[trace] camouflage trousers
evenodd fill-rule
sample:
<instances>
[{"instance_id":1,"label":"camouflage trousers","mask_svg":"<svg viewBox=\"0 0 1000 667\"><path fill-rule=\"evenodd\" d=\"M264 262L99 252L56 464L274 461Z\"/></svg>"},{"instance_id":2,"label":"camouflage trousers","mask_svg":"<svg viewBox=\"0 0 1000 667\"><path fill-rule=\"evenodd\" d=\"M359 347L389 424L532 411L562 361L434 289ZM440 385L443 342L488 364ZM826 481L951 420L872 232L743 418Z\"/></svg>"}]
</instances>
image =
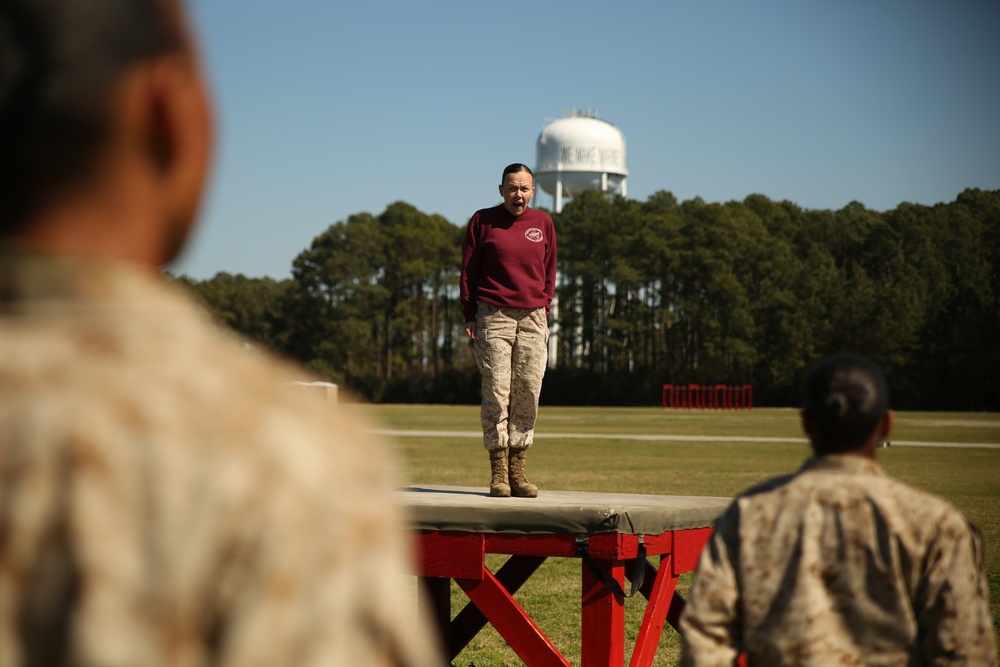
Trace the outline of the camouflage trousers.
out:
<instances>
[{"instance_id":1,"label":"camouflage trousers","mask_svg":"<svg viewBox=\"0 0 1000 667\"><path fill-rule=\"evenodd\" d=\"M533 309L503 308L480 302L477 311L477 329L474 351L476 362L482 376L482 397L481 418L485 449L490 450L500 448L529 448L532 444L540 391L547 362L546 317L545 308Z\"/></svg>"}]
</instances>

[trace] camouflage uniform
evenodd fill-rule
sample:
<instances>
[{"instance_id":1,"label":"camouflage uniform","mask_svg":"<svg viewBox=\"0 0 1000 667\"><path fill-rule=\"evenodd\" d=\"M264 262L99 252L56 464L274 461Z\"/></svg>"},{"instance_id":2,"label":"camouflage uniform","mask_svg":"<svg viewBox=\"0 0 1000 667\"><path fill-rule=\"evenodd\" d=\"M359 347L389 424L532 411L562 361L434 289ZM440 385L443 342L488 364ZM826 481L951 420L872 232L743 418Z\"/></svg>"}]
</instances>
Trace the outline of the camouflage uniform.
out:
<instances>
[{"instance_id":1,"label":"camouflage uniform","mask_svg":"<svg viewBox=\"0 0 1000 667\"><path fill-rule=\"evenodd\" d=\"M0 254L0 667L27 665L184 666L219 665L441 665L413 612L408 553L385 451L351 418L282 385L301 376L299 369L246 350L154 275L125 266Z\"/></svg>"},{"instance_id":2,"label":"camouflage uniform","mask_svg":"<svg viewBox=\"0 0 1000 667\"><path fill-rule=\"evenodd\" d=\"M809 459L796 475L776 479L741 494L718 521L714 536L703 551L680 625L684 640L683 665L731 665L738 651L745 651L750 665L996 665L996 652L985 579L981 535L954 507L940 499L889 479L875 462L852 454Z\"/></svg>"},{"instance_id":3,"label":"camouflage uniform","mask_svg":"<svg viewBox=\"0 0 1000 667\"><path fill-rule=\"evenodd\" d=\"M532 446L534 427L538 408L540 391L547 361L546 329L547 323L545 308L530 309L502 308L480 301L477 312L477 334L474 348L477 364L482 376L482 398L481 417L485 449L526 448Z\"/></svg>"}]
</instances>

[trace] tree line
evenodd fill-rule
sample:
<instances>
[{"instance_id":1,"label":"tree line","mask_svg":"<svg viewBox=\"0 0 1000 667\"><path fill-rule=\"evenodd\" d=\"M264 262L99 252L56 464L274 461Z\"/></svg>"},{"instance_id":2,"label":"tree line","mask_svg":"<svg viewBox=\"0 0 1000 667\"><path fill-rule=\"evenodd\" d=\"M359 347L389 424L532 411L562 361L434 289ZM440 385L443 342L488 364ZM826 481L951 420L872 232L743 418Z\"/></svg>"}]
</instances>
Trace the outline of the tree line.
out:
<instances>
[{"instance_id":1,"label":"tree line","mask_svg":"<svg viewBox=\"0 0 1000 667\"><path fill-rule=\"evenodd\" d=\"M881 213L854 202L838 210L810 210L755 194L740 201L708 203L699 198L681 202L664 190L641 202L594 191L573 199L554 219L559 242L559 273L553 319L555 363L546 375L541 401L553 404L657 404L662 384L753 384L756 405L796 405L804 369L829 351L848 350L871 356L887 372L896 408L997 411L1000 404L1000 193L968 188L952 202L928 206L905 203ZM222 322L260 344L301 361L321 375L374 401L477 403L479 379L458 307L460 248L464 227L397 201L380 214L360 213L330 226L294 259L290 279L251 278L221 273L203 282L180 276Z\"/></svg>"}]
</instances>

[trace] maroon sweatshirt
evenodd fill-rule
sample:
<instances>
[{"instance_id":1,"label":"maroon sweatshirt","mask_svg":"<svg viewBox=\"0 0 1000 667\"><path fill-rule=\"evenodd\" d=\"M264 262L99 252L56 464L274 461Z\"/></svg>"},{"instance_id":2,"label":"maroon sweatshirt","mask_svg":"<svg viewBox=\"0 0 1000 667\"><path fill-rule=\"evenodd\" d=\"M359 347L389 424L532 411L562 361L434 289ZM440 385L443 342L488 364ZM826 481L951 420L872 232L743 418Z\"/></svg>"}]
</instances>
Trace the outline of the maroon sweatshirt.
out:
<instances>
[{"instance_id":1,"label":"maroon sweatshirt","mask_svg":"<svg viewBox=\"0 0 1000 667\"><path fill-rule=\"evenodd\" d=\"M530 309L544 307L548 316L554 292L556 269L556 237L553 222L548 214L528 207L519 217L513 216L501 205L477 211L469 221L462 247L462 266L460 282L460 306L466 322L475 321L478 300L497 306Z\"/></svg>"}]
</instances>

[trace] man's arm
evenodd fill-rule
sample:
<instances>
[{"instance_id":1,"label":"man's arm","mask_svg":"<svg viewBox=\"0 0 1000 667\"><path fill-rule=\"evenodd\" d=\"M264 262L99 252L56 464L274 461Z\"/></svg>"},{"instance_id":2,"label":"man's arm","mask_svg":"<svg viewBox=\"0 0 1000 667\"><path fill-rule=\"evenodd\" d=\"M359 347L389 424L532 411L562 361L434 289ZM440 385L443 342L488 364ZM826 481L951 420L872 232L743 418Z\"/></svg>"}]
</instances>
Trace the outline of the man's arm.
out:
<instances>
[{"instance_id":1,"label":"man's arm","mask_svg":"<svg viewBox=\"0 0 1000 667\"><path fill-rule=\"evenodd\" d=\"M997 652L984 570L982 537L978 529L956 513L940 521L938 534L925 560L925 573L915 605L917 617L920 654L926 664L943 665L997 665Z\"/></svg>"},{"instance_id":2,"label":"man's arm","mask_svg":"<svg viewBox=\"0 0 1000 667\"><path fill-rule=\"evenodd\" d=\"M733 665L740 650L741 633L738 609L739 592L733 563L738 544L738 506L734 502L717 523L714 532L701 554L693 583L679 624L684 643L681 664L689 667L705 665Z\"/></svg>"}]
</instances>

